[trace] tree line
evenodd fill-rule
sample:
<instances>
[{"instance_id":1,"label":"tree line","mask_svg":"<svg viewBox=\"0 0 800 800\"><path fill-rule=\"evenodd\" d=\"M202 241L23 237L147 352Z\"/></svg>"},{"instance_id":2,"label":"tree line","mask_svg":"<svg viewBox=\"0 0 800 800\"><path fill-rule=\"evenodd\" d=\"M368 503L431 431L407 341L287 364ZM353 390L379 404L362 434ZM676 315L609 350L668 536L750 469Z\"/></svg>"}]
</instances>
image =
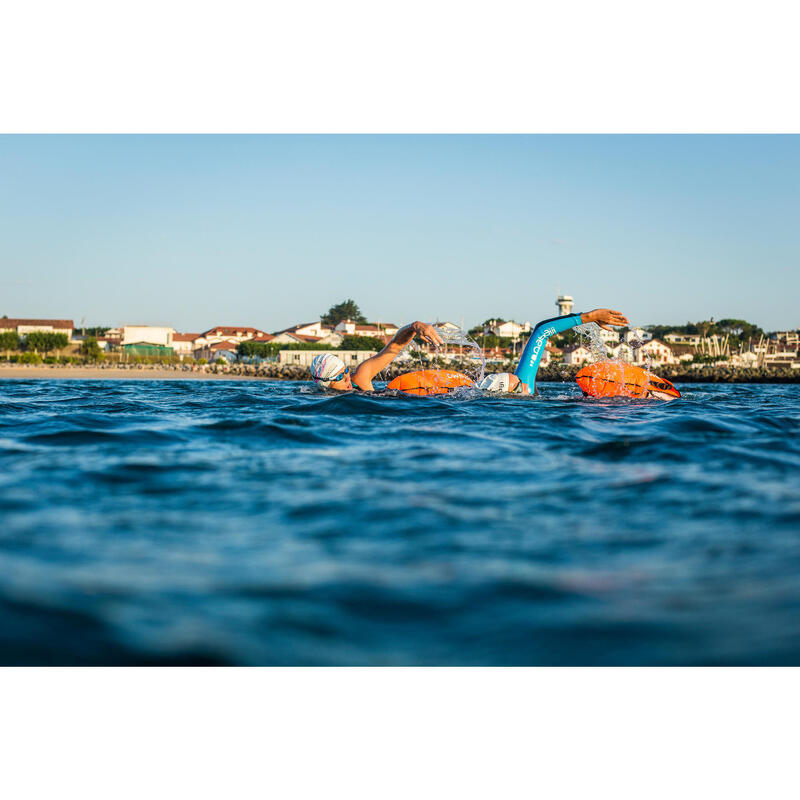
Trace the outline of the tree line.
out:
<instances>
[{"instance_id":1,"label":"tree line","mask_svg":"<svg viewBox=\"0 0 800 800\"><path fill-rule=\"evenodd\" d=\"M11 350L38 353L42 352L47 356L50 352L62 350L69 345L69 337L63 333L36 331L31 332L22 337L12 331L0 333L0 350L5 351L8 359Z\"/></svg>"},{"instance_id":2,"label":"tree line","mask_svg":"<svg viewBox=\"0 0 800 800\"><path fill-rule=\"evenodd\" d=\"M341 344L337 346L312 343L286 343L243 341L237 345L237 356L246 358L255 357L262 358L275 357L280 350L327 350L380 351L384 346L384 341L375 337L347 335L342 338Z\"/></svg>"}]
</instances>

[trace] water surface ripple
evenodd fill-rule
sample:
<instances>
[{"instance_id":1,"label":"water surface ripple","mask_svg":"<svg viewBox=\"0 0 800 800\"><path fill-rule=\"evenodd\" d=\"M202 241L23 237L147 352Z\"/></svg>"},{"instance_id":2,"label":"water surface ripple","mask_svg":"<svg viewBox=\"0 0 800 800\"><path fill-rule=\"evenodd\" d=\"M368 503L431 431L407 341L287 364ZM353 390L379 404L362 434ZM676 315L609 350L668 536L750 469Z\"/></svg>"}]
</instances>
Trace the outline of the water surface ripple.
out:
<instances>
[{"instance_id":1,"label":"water surface ripple","mask_svg":"<svg viewBox=\"0 0 800 800\"><path fill-rule=\"evenodd\" d=\"M263 382L2 380L0 389L0 664L306 664L311 665L799 664L800 652L800 409L797 386L697 385L683 387L684 399L670 404L583 401L571 384L544 384L540 398L489 399L470 392L447 398L323 396L295 383Z\"/></svg>"}]
</instances>

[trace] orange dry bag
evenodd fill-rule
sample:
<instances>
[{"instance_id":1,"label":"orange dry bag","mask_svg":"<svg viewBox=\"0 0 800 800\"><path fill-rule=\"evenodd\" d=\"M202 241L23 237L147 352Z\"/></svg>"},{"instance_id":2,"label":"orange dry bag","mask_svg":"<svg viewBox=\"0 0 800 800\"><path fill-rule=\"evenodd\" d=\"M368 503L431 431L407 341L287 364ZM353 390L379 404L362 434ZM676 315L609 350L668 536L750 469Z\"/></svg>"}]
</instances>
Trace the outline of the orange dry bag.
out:
<instances>
[{"instance_id":1,"label":"orange dry bag","mask_svg":"<svg viewBox=\"0 0 800 800\"><path fill-rule=\"evenodd\" d=\"M576 375L576 381L585 394L594 397L627 397L643 399L656 399L669 400L681 397L680 393L671 382L648 373L640 367L616 362L600 362L583 367Z\"/></svg>"},{"instance_id":2,"label":"orange dry bag","mask_svg":"<svg viewBox=\"0 0 800 800\"><path fill-rule=\"evenodd\" d=\"M395 378L388 384L387 388L414 395L430 395L447 393L460 386L474 386L474 382L467 376L451 370L436 369L438 370L422 370L401 375Z\"/></svg>"}]
</instances>

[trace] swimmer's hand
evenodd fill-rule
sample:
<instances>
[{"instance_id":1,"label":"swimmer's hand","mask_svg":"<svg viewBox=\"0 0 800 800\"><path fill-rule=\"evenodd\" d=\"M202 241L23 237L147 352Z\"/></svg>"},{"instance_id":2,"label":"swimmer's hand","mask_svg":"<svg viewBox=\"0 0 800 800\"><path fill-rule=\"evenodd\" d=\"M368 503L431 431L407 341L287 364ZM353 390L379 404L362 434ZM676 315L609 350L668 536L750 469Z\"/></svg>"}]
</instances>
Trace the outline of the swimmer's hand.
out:
<instances>
[{"instance_id":1,"label":"swimmer's hand","mask_svg":"<svg viewBox=\"0 0 800 800\"><path fill-rule=\"evenodd\" d=\"M416 335L435 346L443 345L443 340L437 331L429 324L418 321L415 321L401 328L395 335L392 344L396 344L400 350L410 342Z\"/></svg>"},{"instance_id":2,"label":"swimmer's hand","mask_svg":"<svg viewBox=\"0 0 800 800\"><path fill-rule=\"evenodd\" d=\"M412 323L414 334L418 335L424 340L437 347L443 344L443 340L439 334L432 325L418 321Z\"/></svg>"},{"instance_id":3,"label":"swimmer's hand","mask_svg":"<svg viewBox=\"0 0 800 800\"><path fill-rule=\"evenodd\" d=\"M581 314L581 320L583 323L594 322L606 330L613 330L612 326L620 327L629 325L629 321L621 312L608 309L596 309L592 311Z\"/></svg>"}]
</instances>

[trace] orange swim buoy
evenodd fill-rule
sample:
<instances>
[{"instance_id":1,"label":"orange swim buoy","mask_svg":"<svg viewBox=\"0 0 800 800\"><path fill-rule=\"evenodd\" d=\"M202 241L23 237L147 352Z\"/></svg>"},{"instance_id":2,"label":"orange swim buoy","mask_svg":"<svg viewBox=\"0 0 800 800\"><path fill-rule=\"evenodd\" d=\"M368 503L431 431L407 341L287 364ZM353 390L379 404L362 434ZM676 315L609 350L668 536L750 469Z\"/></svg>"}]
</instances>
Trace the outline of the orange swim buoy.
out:
<instances>
[{"instance_id":1,"label":"orange swim buoy","mask_svg":"<svg viewBox=\"0 0 800 800\"><path fill-rule=\"evenodd\" d=\"M466 386L474 386L474 382L467 376L452 370L438 369L434 370L422 370L404 374L394 378L386 388L414 395L431 395L448 393L457 387Z\"/></svg>"},{"instance_id":2,"label":"orange swim buoy","mask_svg":"<svg viewBox=\"0 0 800 800\"><path fill-rule=\"evenodd\" d=\"M680 393L670 381L648 373L641 368L633 365L615 362L601 362L588 365L580 370L576 376L576 381L584 393L593 397L627 397L643 399L656 399L669 400L681 397Z\"/></svg>"}]
</instances>

